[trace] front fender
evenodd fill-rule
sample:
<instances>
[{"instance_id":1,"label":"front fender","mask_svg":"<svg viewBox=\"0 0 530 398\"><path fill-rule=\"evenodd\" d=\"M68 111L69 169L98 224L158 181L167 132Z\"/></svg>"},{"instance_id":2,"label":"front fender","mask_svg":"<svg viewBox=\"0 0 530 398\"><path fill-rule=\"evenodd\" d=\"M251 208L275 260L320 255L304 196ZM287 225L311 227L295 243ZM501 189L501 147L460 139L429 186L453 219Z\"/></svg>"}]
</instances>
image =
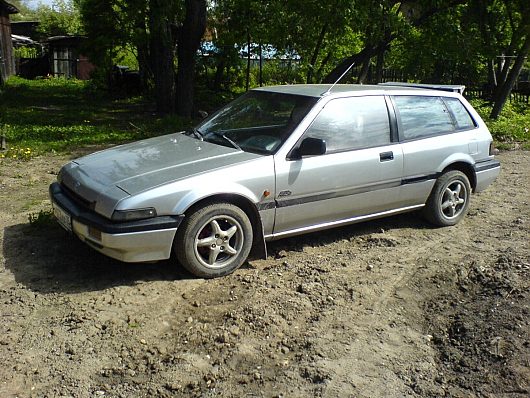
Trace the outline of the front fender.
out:
<instances>
[{"instance_id":1,"label":"front fender","mask_svg":"<svg viewBox=\"0 0 530 398\"><path fill-rule=\"evenodd\" d=\"M202 201L215 200L228 200L236 203L246 211L250 218L253 226L254 235L253 240L254 241L252 249L249 255L249 259L266 259L267 255L267 250L263 228L263 221L256 205L259 200L256 194L249 189L238 184L224 184L223 187L208 187L208 189L196 190L190 192L181 199L177 204L174 210L176 214L183 214L194 205Z\"/></svg>"},{"instance_id":2,"label":"front fender","mask_svg":"<svg viewBox=\"0 0 530 398\"><path fill-rule=\"evenodd\" d=\"M172 212L174 214L184 214L190 207L199 202L206 199L222 195L231 195L244 198L255 206L261 199L258 195L248 188L236 183L224 183L217 186L205 186L201 188L190 191L177 202Z\"/></svg>"}]
</instances>

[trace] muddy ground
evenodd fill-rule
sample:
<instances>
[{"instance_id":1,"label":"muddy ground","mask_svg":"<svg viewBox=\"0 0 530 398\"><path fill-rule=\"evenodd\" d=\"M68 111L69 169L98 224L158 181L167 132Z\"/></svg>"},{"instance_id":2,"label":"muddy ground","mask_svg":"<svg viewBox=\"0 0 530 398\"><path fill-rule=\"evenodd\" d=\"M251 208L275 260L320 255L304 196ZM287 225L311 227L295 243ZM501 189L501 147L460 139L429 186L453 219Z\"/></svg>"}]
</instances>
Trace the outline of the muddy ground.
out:
<instances>
[{"instance_id":1,"label":"muddy ground","mask_svg":"<svg viewBox=\"0 0 530 398\"><path fill-rule=\"evenodd\" d=\"M74 239L44 217L30 224L27 215L50 209L46 189L68 156L39 157L27 162L3 160L0 165L0 397L171 397L175 396L272 397L527 397L530 393L530 192L530 152L501 152L502 175L490 189L473 197L469 215L456 227L433 229L415 213L270 243L268 259L252 262L230 276L214 280L195 279L169 261L156 264L129 265L106 258Z\"/></svg>"}]
</instances>

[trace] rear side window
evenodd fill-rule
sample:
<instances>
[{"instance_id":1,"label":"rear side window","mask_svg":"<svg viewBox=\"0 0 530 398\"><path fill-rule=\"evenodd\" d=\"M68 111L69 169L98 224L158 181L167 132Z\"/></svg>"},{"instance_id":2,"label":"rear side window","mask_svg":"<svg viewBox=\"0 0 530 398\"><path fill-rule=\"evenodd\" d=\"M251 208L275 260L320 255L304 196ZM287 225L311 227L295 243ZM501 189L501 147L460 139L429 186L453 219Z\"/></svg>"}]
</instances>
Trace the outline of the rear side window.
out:
<instances>
[{"instance_id":1,"label":"rear side window","mask_svg":"<svg viewBox=\"0 0 530 398\"><path fill-rule=\"evenodd\" d=\"M444 100L455 119L456 127L457 130L467 130L475 128L476 124L462 103L457 98L453 98L446 97Z\"/></svg>"},{"instance_id":2,"label":"rear side window","mask_svg":"<svg viewBox=\"0 0 530 398\"><path fill-rule=\"evenodd\" d=\"M326 141L327 152L336 152L390 144L390 129L388 111L385 100L383 96L367 96L365 97L354 97L331 100L322 110L308 129L305 136L322 139Z\"/></svg>"},{"instance_id":3,"label":"rear side window","mask_svg":"<svg viewBox=\"0 0 530 398\"><path fill-rule=\"evenodd\" d=\"M394 99L400 117L403 136L405 140L420 138L445 133L454 132L455 130L452 118L442 99L439 97L415 96L395 96Z\"/></svg>"}]
</instances>

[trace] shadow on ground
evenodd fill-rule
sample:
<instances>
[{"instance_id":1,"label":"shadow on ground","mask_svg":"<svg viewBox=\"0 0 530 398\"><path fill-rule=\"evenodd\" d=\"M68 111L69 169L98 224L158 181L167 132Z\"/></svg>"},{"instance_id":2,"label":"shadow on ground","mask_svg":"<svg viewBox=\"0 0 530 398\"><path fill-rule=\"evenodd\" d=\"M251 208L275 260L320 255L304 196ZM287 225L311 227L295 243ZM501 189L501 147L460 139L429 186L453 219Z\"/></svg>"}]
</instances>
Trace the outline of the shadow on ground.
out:
<instances>
[{"instance_id":1,"label":"shadow on ground","mask_svg":"<svg viewBox=\"0 0 530 398\"><path fill-rule=\"evenodd\" d=\"M133 285L140 282L162 280L177 280L193 278L174 259L152 263L124 263L107 257L90 248L75 237L66 233L57 224L53 224L35 227L29 224L22 224L6 227L4 231L3 251L6 262L6 268L12 272L16 281L34 292L49 293L59 292L64 293L77 293L87 291L97 291L116 286ZM303 251L304 247L325 245L344 239L351 239L398 228L410 228L417 229L428 228L427 224L416 214L407 214L298 236L268 243L268 252L270 257L275 257L282 251Z\"/></svg>"},{"instance_id":2,"label":"shadow on ground","mask_svg":"<svg viewBox=\"0 0 530 398\"><path fill-rule=\"evenodd\" d=\"M346 239L349 240L366 236L376 233L389 232L396 229L413 229L418 230L423 229L434 228L424 220L418 212L412 212L359 223L310 233L304 235L300 235L271 242L268 245L268 256L274 256L279 252L283 250L290 251L303 251L306 246L312 247L328 245L334 242Z\"/></svg>"},{"instance_id":3,"label":"shadow on ground","mask_svg":"<svg viewBox=\"0 0 530 398\"><path fill-rule=\"evenodd\" d=\"M137 283L146 281L187 279L191 276L171 260L152 263L130 264L111 259L91 249L75 237L68 234L55 224L36 227L29 224L19 224L4 228L3 251L6 269L13 273L16 282L35 292L48 293L60 292L65 293L74 293L103 290L114 286L133 285Z\"/></svg>"}]
</instances>

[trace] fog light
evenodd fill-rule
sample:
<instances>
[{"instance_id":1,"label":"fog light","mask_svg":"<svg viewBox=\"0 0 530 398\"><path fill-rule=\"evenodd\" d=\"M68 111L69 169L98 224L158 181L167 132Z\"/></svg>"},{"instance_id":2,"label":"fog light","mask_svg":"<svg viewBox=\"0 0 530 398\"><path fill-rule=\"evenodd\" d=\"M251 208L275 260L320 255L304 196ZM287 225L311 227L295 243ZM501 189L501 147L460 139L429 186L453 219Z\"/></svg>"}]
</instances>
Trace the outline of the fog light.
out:
<instances>
[{"instance_id":1,"label":"fog light","mask_svg":"<svg viewBox=\"0 0 530 398\"><path fill-rule=\"evenodd\" d=\"M88 229L88 233L90 237L95 239L99 241L101 241L102 232L97 229L91 226L89 226Z\"/></svg>"}]
</instances>

